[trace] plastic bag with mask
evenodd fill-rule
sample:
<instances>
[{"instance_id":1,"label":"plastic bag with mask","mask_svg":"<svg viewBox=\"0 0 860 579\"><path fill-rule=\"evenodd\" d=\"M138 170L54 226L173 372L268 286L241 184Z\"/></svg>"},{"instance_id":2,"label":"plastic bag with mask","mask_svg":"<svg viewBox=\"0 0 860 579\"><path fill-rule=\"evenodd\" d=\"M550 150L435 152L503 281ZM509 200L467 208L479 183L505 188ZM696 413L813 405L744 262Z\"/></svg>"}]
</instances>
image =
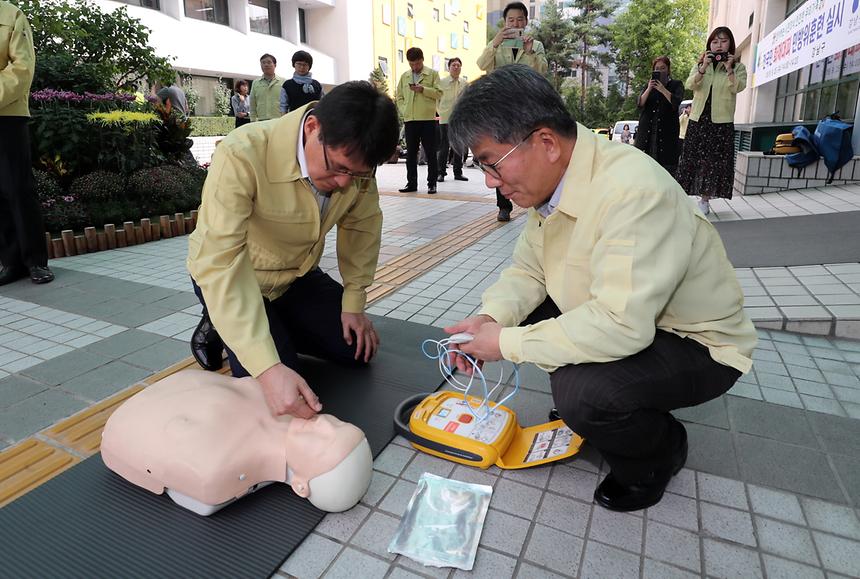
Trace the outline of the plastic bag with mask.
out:
<instances>
[{"instance_id":1,"label":"plastic bag with mask","mask_svg":"<svg viewBox=\"0 0 860 579\"><path fill-rule=\"evenodd\" d=\"M469 571L473 568L481 533L492 494L492 486L466 483L441 477L425 472L420 479L395 535L388 548L391 553L401 554L425 565L437 567L453 567Z\"/></svg>"}]
</instances>

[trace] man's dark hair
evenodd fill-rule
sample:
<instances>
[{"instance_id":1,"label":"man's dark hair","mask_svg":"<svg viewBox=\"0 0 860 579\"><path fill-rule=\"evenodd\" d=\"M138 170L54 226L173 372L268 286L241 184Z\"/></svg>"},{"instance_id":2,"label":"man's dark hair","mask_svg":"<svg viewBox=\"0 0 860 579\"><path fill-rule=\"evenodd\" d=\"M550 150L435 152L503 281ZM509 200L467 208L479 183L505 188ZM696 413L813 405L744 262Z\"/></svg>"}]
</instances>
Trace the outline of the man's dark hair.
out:
<instances>
[{"instance_id":1,"label":"man's dark hair","mask_svg":"<svg viewBox=\"0 0 860 579\"><path fill-rule=\"evenodd\" d=\"M507 13L511 10L521 10L526 18L528 19L529 13L527 8L523 2L511 2L504 7L503 14L503 19L506 19Z\"/></svg>"},{"instance_id":2,"label":"man's dark hair","mask_svg":"<svg viewBox=\"0 0 860 579\"><path fill-rule=\"evenodd\" d=\"M565 137L575 138L577 133L576 123L560 96L546 78L528 66L516 64L503 66L471 83L465 90L455 106L449 120L449 138L454 149L461 152L475 145L481 138L490 138L499 143L516 144L523 140L529 133L538 128L548 128Z\"/></svg>"},{"instance_id":3,"label":"man's dark hair","mask_svg":"<svg viewBox=\"0 0 860 579\"><path fill-rule=\"evenodd\" d=\"M294 66L296 62L304 62L308 64L310 69L313 65L313 58L311 54L304 50L300 50L295 52L292 56L292 65Z\"/></svg>"},{"instance_id":4,"label":"man's dark hair","mask_svg":"<svg viewBox=\"0 0 860 579\"><path fill-rule=\"evenodd\" d=\"M460 63L462 67L462 62L460 58L458 57L454 57L450 59L449 60L447 65L449 69L450 67L450 65L455 61Z\"/></svg>"},{"instance_id":5,"label":"man's dark hair","mask_svg":"<svg viewBox=\"0 0 860 579\"><path fill-rule=\"evenodd\" d=\"M410 62L418 60L425 58L424 57L422 49L416 47L412 47L407 50L406 55L407 61L411 61Z\"/></svg>"},{"instance_id":6,"label":"man's dark hair","mask_svg":"<svg viewBox=\"0 0 860 579\"><path fill-rule=\"evenodd\" d=\"M265 60L263 59L269 58L272 60L273 64L277 65L277 61L276 57L268 53L264 53L260 58L260 61Z\"/></svg>"},{"instance_id":7,"label":"man's dark hair","mask_svg":"<svg viewBox=\"0 0 860 579\"><path fill-rule=\"evenodd\" d=\"M397 109L391 98L366 81L350 81L334 87L310 112L319 120L322 138L328 147L344 149L345 154L351 157L356 153L367 166L374 167L388 161L395 150L399 136L398 116Z\"/></svg>"}]
</instances>

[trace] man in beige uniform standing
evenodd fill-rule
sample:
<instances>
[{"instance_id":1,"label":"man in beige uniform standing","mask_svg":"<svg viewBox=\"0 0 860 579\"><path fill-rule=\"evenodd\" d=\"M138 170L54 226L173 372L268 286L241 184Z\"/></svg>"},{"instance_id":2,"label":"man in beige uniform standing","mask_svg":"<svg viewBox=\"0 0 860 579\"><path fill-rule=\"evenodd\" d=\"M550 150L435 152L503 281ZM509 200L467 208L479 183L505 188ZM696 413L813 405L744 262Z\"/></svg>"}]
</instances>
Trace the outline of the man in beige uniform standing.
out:
<instances>
[{"instance_id":1,"label":"man in beige uniform standing","mask_svg":"<svg viewBox=\"0 0 860 579\"><path fill-rule=\"evenodd\" d=\"M549 68L544 47L541 42L526 34L525 29L528 24L528 12L526 6L521 2L513 2L506 5L503 11L504 26L487 46L477 61L478 67L489 73L501 66L512 64L521 64L529 67L541 74L545 74ZM510 217L513 206L511 201L507 199L496 189L497 206L499 210L497 220L503 222L510 221ZM524 94L517 98L524 98Z\"/></svg>"},{"instance_id":2,"label":"man in beige uniform standing","mask_svg":"<svg viewBox=\"0 0 860 579\"><path fill-rule=\"evenodd\" d=\"M553 399L564 422L599 451L612 470L594 491L595 502L609 509L630 512L658 503L671 477L686 463L687 439L683 425L672 417L670 410L697 405L724 394L742 374L749 371L757 333L743 309L743 294L718 233L701 212L692 208L679 184L654 160L632 148L601 138L572 119L559 95L542 75L525 66L511 65L471 83L452 114L448 128L455 148L469 146L489 185L528 211L528 219L515 247L511 265L483 295L480 313L445 330L471 333L475 339L460 348L484 362L506 359L516 363L533 362L549 372Z\"/></svg>"},{"instance_id":3,"label":"man in beige uniform standing","mask_svg":"<svg viewBox=\"0 0 860 579\"><path fill-rule=\"evenodd\" d=\"M448 136L448 119L456 102L468 84L466 80L461 78L462 60L455 56L448 61L449 76L439 82L443 93L438 105L440 145L438 159L439 174L438 181L442 182L447 175L447 164L450 148ZM469 181L462 173L464 152L453 151L453 171L455 180Z\"/></svg>"}]
</instances>

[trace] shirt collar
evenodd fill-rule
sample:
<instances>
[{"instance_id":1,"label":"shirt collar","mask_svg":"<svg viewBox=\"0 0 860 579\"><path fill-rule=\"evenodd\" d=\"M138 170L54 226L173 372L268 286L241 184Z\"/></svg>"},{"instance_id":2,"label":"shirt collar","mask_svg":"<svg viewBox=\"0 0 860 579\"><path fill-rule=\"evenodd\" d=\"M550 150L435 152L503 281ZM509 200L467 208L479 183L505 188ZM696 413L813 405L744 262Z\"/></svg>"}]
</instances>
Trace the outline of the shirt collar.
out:
<instances>
[{"instance_id":1,"label":"shirt collar","mask_svg":"<svg viewBox=\"0 0 860 579\"><path fill-rule=\"evenodd\" d=\"M537 208L537 211L545 218L546 218L555 211L560 201L565 181L566 173L562 177L549 200Z\"/></svg>"},{"instance_id":2,"label":"shirt collar","mask_svg":"<svg viewBox=\"0 0 860 579\"><path fill-rule=\"evenodd\" d=\"M311 112L309 108L304 114L301 121L298 133L297 152L296 156L298 161L302 178L310 179L307 164L304 148L304 126L308 116Z\"/></svg>"}]
</instances>

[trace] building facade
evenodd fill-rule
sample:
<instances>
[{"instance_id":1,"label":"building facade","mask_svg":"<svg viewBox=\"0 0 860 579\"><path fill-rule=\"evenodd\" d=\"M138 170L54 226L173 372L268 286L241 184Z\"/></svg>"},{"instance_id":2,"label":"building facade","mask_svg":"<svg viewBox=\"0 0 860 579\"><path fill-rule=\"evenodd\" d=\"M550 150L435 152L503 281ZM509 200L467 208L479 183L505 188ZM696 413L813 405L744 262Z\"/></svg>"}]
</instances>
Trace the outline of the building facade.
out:
<instances>
[{"instance_id":1,"label":"building facade","mask_svg":"<svg viewBox=\"0 0 860 579\"><path fill-rule=\"evenodd\" d=\"M400 0L374 0L373 5L373 46L375 61L372 68L381 67L387 78L389 89L392 94L400 75L409 70L405 54L410 47L422 48L425 65L438 71L443 78L447 75L447 60L458 56L462 62L462 76L473 80L482 74L476 63L487 42L486 1ZM369 68L364 77L370 73Z\"/></svg>"}]
</instances>

